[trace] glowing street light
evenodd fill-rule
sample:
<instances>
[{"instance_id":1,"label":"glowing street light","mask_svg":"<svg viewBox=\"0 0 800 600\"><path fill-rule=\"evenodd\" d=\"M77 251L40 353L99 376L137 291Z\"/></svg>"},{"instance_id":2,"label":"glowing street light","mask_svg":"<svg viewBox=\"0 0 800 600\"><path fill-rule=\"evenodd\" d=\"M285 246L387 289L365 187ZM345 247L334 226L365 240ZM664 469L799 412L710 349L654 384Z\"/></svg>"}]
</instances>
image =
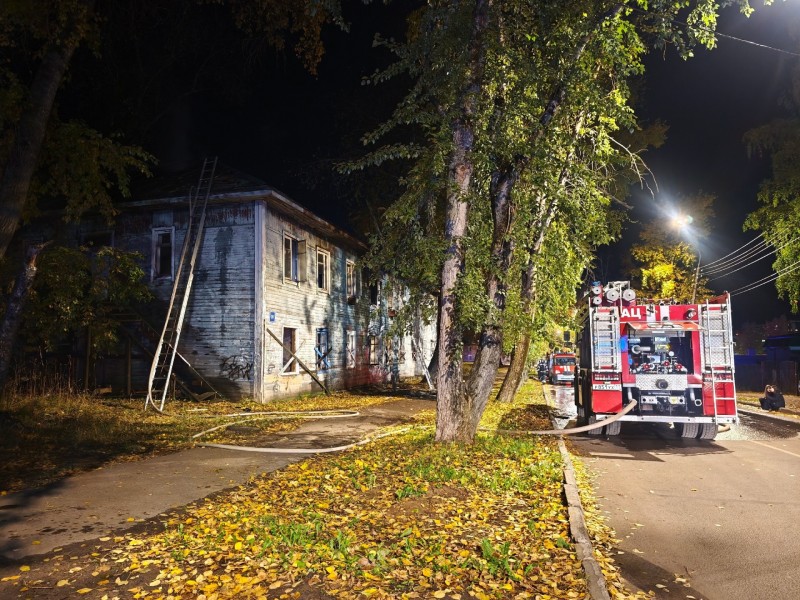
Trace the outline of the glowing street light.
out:
<instances>
[{"instance_id":1,"label":"glowing street light","mask_svg":"<svg viewBox=\"0 0 800 600\"><path fill-rule=\"evenodd\" d=\"M672 222L671 221L673 227L683 234L687 231L694 219L689 215L680 214L673 217ZM700 248L690 241L688 242L695 251L697 256L696 263L695 275L693 284L692 297L691 303L694 304L696 300L696 295L699 279L699 274L701 258Z\"/></svg>"}]
</instances>

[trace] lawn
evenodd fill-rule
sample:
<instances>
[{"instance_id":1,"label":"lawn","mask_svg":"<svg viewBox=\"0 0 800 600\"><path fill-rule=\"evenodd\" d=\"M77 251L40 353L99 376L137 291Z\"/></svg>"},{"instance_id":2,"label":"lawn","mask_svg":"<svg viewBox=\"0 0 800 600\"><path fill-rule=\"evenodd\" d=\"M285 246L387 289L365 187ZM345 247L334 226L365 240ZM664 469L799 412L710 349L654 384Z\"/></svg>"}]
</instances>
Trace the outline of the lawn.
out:
<instances>
[{"instance_id":1,"label":"lawn","mask_svg":"<svg viewBox=\"0 0 800 600\"><path fill-rule=\"evenodd\" d=\"M524 435L495 435L494 429L523 431L550 427L539 383L529 382L513 404L490 403L482 422L482 432L473 446L433 443L434 410L422 414L413 425L383 432L390 434L345 452L314 457L189 506L113 538L102 538L82 549L57 550L46 558L0 568L1 597L61 598L68 597L99 598L427 598L586 598L584 575L572 545L562 494L562 461L555 438ZM225 413L242 406L182 406L167 416L143 413L140 407L88 400L77 412L65 414L65 423L86 423L97 410L99 421L138 420L136 435L126 436L116 451L107 436L99 446L107 460L133 457L139 447L149 453L174 450L191 444L191 434L219 421L201 413ZM611 560L613 536L594 507L589 484L583 491L597 554L614 598L635 597L625 589ZM331 399L317 396L282 404L288 410L353 407L388 398L340 394ZM259 425L263 430L290 429L297 420L263 420ZM18 425L41 410L8 412ZM52 407L48 412L52 429L60 419ZM56 468L57 454L50 455L54 473L70 471Z\"/></svg>"}]
</instances>

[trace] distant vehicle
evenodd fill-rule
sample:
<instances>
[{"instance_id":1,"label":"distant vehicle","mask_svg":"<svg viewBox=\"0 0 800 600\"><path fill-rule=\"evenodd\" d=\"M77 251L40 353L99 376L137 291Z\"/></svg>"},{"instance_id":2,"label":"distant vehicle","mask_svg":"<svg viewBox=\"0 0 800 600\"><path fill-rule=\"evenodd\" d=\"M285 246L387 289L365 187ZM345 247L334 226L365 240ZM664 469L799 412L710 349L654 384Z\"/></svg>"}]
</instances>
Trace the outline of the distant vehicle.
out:
<instances>
[{"instance_id":1,"label":"distant vehicle","mask_svg":"<svg viewBox=\"0 0 800 600\"><path fill-rule=\"evenodd\" d=\"M576 354L569 352L557 352L550 355L549 368L549 379L552 384L565 384L572 385L574 381L576 365Z\"/></svg>"},{"instance_id":2,"label":"distant vehicle","mask_svg":"<svg viewBox=\"0 0 800 600\"><path fill-rule=\"evenodd\" d=\"M683 438L715 439L719 424L738 423L735 388L730 298L727 293L698 304L681 304L653 301L637 302L635 293L626 282L612 282L605 286L595 284L590 295L588 314L578 345L580 366L575 385L578 420L581 425L600 422L616 414L632 402L637 404L629 413L603 427L592 430L590 434L618 435L622 421L671 422Z\"/></svg>"}]
</instances>

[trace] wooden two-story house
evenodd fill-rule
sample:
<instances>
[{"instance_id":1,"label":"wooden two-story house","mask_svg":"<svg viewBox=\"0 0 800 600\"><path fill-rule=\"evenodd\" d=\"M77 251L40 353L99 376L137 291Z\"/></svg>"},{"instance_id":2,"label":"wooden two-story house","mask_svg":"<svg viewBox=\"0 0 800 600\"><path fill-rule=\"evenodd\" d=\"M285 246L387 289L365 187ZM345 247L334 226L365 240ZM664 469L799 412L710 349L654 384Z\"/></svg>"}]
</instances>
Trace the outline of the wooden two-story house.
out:
<instances>
[{"instance_id":1,"label":"wooden two-story house","mask_svg":"<svg viewBox=\"0 0 800 600\"><path fill-rule=\"evenodd\" d=\"M412 328L415 334L391 338L387 333L391 317L379 286L369 286L357 262L366 249L364 243L306 209L262 181L220 166L211 179L193 274L182 323L174 374L187 389L201 382L227 398L252 398L259 401L386 381L391 377L422 376L435 344L435 325L421 320ZM93 372L94 384L137 393L147 389L153 355L175 284L181 253L190 219L189 208L193 185L198 184L196 171L168 180L157 180L121 206L112 231L86 220L79 235L105 239L119 249L139 252L156 302L140 317L149 321L150 334L133 317L128 335L134 339L126 354L98 362Z\"/></svg>"}]
</instances>

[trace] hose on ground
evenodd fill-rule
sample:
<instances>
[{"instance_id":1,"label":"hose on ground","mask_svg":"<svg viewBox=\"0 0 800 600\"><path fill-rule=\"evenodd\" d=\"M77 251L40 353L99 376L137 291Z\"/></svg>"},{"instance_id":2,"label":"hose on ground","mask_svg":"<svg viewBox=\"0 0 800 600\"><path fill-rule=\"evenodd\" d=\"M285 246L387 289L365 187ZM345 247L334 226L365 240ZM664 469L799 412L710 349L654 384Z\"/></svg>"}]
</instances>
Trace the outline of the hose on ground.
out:
<instances>
[{"instance_id":1,"label":"hose on ground","mask_svg":"<svg viewBox=\"0 0 800 600\"><path fill-rule=\"evenodd\" d=\"M631 411L637 406L637 402L629 402L621 411L603 420L583 426L565 429L533 430L526 431L512 430L506 430L496 429L491 431L508 434L519 433L534 435L567 435L584 432L599 428L618 420ZM485 431L487 429L480 429Z\"/></svg>"},{"instance_id":2,"label":"hose on ground","mask_svg":"<svg viewBox=\"0 0 800 600\"><path fill-rule=\"evenodd\" d=\"M318 419L339 418L346 418L355 417L360 415L359 411L343 409L339 410L301 411L266 411L233 413L222 415L208 415L208 418L226 418L244 416L249 418L219 425L205 430L192 436L192 439L196 439L219 429L226 428L231 426L253 421L267 419L312 418Z\"/></svg>"}]
</instances>

